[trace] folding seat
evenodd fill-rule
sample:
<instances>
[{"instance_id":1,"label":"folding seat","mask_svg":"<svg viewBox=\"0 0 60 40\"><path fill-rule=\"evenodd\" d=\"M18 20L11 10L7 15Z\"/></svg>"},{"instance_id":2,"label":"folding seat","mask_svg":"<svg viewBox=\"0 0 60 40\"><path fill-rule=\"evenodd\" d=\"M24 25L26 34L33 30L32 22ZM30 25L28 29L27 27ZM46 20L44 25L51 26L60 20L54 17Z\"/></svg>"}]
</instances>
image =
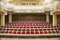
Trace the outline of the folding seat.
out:
<instances>
[{"instance_id":1,"label":"folding seat","mask_svg":"<svg viewBox=\"0 0 60 40\"><path fill-rule=\"evenodd\" d=\"M12 24L7 25L10 26L12 26Z\"/></svg>"},{"instance_id":2,"label":"folding seat","mask_svg":"<svg viewBox=\"0 0 60 40\"><path fill-rule=\"evenodd\" d=\"M55 34L57 32L54 30L52 30L53 34Z\"/></svg>"},{"instance_id":3,"label":"folding seat","mask_svg":"<svg viewBox=\"0 0 60 40\"><path fill-rule=\"evenodd\" d=\"M44 25L45 26L42 28L46 28L44 27L48 28Z\"/></svg>"},{"instance_id":4,"label":"folding seat","mask_svg":"<svg viewBox=\"0 0 60 40\"><path fill-rule=\"evenodd\" d=\"M47 26L44 26L44 28L47 28Z\"/></svg>"},{"instance_id":5,"label":"folding seat","mask_svg":"<svg viewBox=\"0 0 60 40\"><path fill-rule=\"evenodd\" d=\"M17 28L14 26L12 26L12 28Z\"/></svg>"},{"instance_id":6,"label":"folding seat","mask_svg":"<svg viewBox=\"0 0 60 40\"><path fill-rule=\"evenodd\" d=\"M30 28L34 28L32 25Z\"/></svg>"},{"instance_id":7,"label":"folding seat","mask_svg":"<svg viewBox=\"0 0 60 40\"><path fill-rule=\"evenodd\" d=\"M32 24L29 25L32 26Z\"/></svg>"},{"instance_id":8,"label":"folding seat","mask_svg":"<svg viewBox=\"0 0 60 40\"><path fill-rule=\"evenodd\" d=\"M21 34L25 34L25 31L22 31Z\"/></svg>"},{"instance_id":9,"label":"folding seat","mask_svg":"<svg viewBox=\"0 0 60 40\"><path fill-rule=\"evenodd\" d=\"M7 30L5 29L7 28L2 28L3 31Z\"/></svg>"},{"instance_id":10,"label":"folding seat","mask_svg":"<svg viewBox=\"0 0 60 40\"><path fill-rule=\"evenodd\" d=\"M9 29L8 32L8 33L12 33L13 29Z\"/></svg>"},{"instance_id":11,"label":"folding seat","mask_svg":"<svg viewBox=\"0 0 60 40\"><path fill-rule=\"evenodd\" d=\"M17 31L16 34L21 34L21 32L19 31Z\"/></svg>"},{"instance_id":12,"label":"folding seat","mask_svg":"<svg viewBox=\"0 0 60 40\"><path fill-rule=\"evenodd\" d=\"M26 28L26 26L23 26L23 28Z\"/></svg>"},{"instance_id":13,"label":"folding seat","mask_svg":"<svg viewBox=\"0 0 60 40\"><path fill-rule=\"evenodd\" d=\"M49 26L47 26L47 28L52 28Z\"/></svg>"},{"instance_id":14,"label":"folding seat","mask_svg":"<svg viewBox=\"0 0 60 40\"><path fill-rule=\"evenodd\" d=\"M29 26L29 24L25 25L28 26Z\"/></svg>"},{"instance_id":15,"label":"folding seat","mask_svg":"<svg viewBox=\"0 0 60 40\"><path fill-rule=\"evenodd\" d=\"M30 31L25 31L25 34L30 34Z\"/></svg>"},{"instance_id":16,"label":"folding seat","mask_svg":"<svg viewBox=\"0 0 60 40\"><path fill-rule=\"evenodd\" d=\"M48 34L48 32L46 31L44 31L44 34Z\"/></svg>"},{"instance_id":17,"label":"folding seat","mask_svg":"<svg viewBox=\"0 0 60 40\"><path fill-rule=\"evenodd\" d=\"M33 28L37 28L35 25Z\"/></svg>"},{"instance_id":18,"label":"folding seat","mask_svg":"<svg viewBox=\"0 0 60 40\"><path fill-rule=\"evenodd\" d=\"M56 33L60 33L60 31L58 30L56 30Z\"/></svg>"},{"instance_id":19,"label":"folding seat","mask_svg":"<svg viewBox=\"0 0 60 40\"><path fill-rule=\"evenodd\" d=\"M31 34L35 34L35 32L33 31L31 31Z\"/></svg>"},{"instance_id":20,"label":"folding seat","mask_svg":"<svg viewBox=\"0 0 60 40\"><path fill-rule=\"evenodd\" d=\"M45 35L46 33L47 35L47 31L49 30L43 29Z\"/></svg>"},{"instance_id":21,"label":"folding seat","mask_svg":"<svg viewBox=\"0 0 60 40\"><path fill-rule=\"evenodd\" d=\"M52 30L47 30L48 32L46 33L51 34L52 32Z\"/></svg>"},{"instance_id":22,"label":"folding seat","mask_svg":"<svg viewBox=\"0 0 60 40\"><path fill-rule=\"evenodd\" d=\"M12 26L8 26L8 28L12 28Z\"/></svg>"},{"instance_id":23,"label":"folding seat","mask_svg":"<svg viewBox=\"0 0 60 40\"><path fill-rule=\"evenodd\" d=\"M56 30L56 33L59 34L60 32L60 31Z\"/></svg>"},{"instance_id":24,"label":"folding seat","mask_svg":"<svg viewBox=\"0 0 60 40\"><path fill-rule=\"evenodd\" d=\"M50 28L50 30L55 30L55 28Z\"/></svg>"},{"instance_id":25,"label":"folding seat","mask_svg":"<svg viewBox=\"0 0 60 40\"><path fill-rule=\"evenodd\" d=\"M15 34L16 34L18 30L17 28L16 28L11 31Z\"/></svg>"},{"instance_id":26,"label":"folding seat","mask_svg":"<svg viewBox=\"0 0 60 40\"><path fill-rule=\"evenodd\" d=\"M38 29L33 30L35 31L35 34L39 34L38 30L39 31Z\"/></svg>"},{"instance_id":27,"label":"folding seat","mask_svg":"<svg viewBox=\"0 0 60 40\"><path fill-rule=\"evenodd\" d=\"M18 24L17 26L19 27L21 25Z\"/></svg>"},{"instance_id":28,"label":"folding seat","mask_svg":"<svg viewBox=\"0 0 60 40\"><path fill-rule=\"evenodd\" d=\"M19 25L17 24L13 25L15 26Z\"/></svg>"},{"instance_id":29,"label":"folding seat","mask_svg":"<svg viewBox=\"0 0 60 40\"><path fill-rule=\"evenodd\" d=\"M0 33L2 33L4 31L1 27L0 29Z\"/></svg>"},{"instance_id":30,"label":"folding seat","mask_svg":"<svg viewBox=\"0 0 60 40\"><path fill-rule=\"evenodd\" d=\"M8 30L5 30L4 33L8 33Z\"/></svg>"},{"instance_id":31,"label":"folding seat","mask_svg":"<svg viewBox=\"0 0 60 40\"><path fill-rule=\"evenodd\" d=\"M15 26L15 28L20 28L17 26Z\"/></svg>"},{"instance_id":32,"label":"folding seat","mask_svg":"<svg viewBox=\"0 0 60 40\"><path fill-rule=\"evenodd\" d=\"M44 28L43 24L41 27L42 28Z\"/></svg>"},{"instance_id":33,"label":"folding seat","mask_svg":"<svg viewBox=\"0 0 60 40\"><path fill-rule=\"evenodd\" d=\"M39 32L37 31L35 31L35 34L39 34Z\"/></svg>"},{"instance_id":34,"label":"folding seat","mask_svg":"<svg viewBox=\"0 0 60 40\"><path fill-rule=\"evenodd\" d=\"M12 34L12 30L10 30L8 31L6 32Z\"/></svg>"},{"instance_id":35,"label":"folding seat","mask_svg":"<svg viewBox=\"0 0 60 40\"><path fill-rule=\"evenodd\" d=\"M7 30L9 30L9 28L4 28Z\"/></svg>"},{"instance_id":36,"label":"folding seat","mask_svg":"<svg viewBox=\"0 0 60 40\"><path fill-rule=\"evenodd\" d=\"M30 28L28 25L26 28Z\"/></svg>"},{"instance_id":37,"label":"folding seat","mask_svg":"<svg viewBox=\"0 0 60 40\"><path fill-rule=\"evenodd\" d=\"M18 32L12 31L12 34L16 34Z\"/></svg>"},{"instance_id":38,"label":"folding seat","mask_svg":"<svg viewBox=\"0 0 60 40\"><path fill-rule=\"evenodd\" d=\"M36 27L39 28L41 28L41 26Z\"/></svg>"},{"instance_id":39,"label":"folding seat","mask_svg":"<svg viewBox=\"0 0 60 40\"><path fill-rule=\"evenodd\" d=\"M18 29L14 29L17 31L22 31L22 29L20 28Z\"/></svg>"},{"instance_id":40,"label":"folding seat","mask_svg":"<svg viewBox=\"0 0 60 40\"><path fill-rule=\"evenodd\" d=\"M42 30L41 32L40 30L40 34L43 34Z\"/></svg>"}]
</instances>

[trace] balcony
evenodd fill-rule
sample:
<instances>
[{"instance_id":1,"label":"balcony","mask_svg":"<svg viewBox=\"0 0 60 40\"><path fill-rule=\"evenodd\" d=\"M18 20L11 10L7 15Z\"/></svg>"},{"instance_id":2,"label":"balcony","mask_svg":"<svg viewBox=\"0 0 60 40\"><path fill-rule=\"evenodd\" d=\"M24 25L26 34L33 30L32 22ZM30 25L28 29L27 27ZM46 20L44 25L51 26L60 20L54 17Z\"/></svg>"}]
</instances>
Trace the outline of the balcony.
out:
<instances>
[{"instance_id":1,"label":"balcony","mask_svg":"<svg viewBox=\"0 0 60 40\"><path fill-rule=\"evenodd\" d=\"M25 13L23 12L29 12L27 13L32 12L40 12L38 13L48 11L56 10L57 6L60 2L60 1L56 1L56 2L44 5L16 5L8 3L0 2L1 7L6 11L11 11L19 13L21 12Z\"/></svg>"}]
</instances>

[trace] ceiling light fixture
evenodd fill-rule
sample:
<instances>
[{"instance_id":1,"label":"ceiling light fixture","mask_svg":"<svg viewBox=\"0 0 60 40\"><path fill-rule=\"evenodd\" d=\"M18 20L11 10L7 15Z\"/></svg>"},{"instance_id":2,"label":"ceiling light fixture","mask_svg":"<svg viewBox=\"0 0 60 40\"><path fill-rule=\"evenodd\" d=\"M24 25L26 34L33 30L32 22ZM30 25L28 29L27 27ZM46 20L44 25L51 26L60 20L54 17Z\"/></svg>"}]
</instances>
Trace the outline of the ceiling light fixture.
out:
<instances>
[{"instance_id":1,"label":"ceiling light fixture","mask_svg":"<svg viewBox=\"0 0 60 40\"><path fill-rule=\"evenodd\" d=\"M51 2L53 0L44 0L44 3L47 4Z\"/></svg>"}]
</instances>

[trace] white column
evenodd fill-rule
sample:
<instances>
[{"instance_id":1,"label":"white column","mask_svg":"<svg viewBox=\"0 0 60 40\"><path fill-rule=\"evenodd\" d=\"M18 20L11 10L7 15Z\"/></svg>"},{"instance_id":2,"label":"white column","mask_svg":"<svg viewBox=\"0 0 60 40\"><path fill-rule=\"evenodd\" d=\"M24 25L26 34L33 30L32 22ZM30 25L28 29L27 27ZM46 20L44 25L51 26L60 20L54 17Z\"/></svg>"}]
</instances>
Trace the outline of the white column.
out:
<instances>
[{"instance_id":1,"label":"white column","mask_svg":"<svg viewBox=\"0 0 60 40\"><path fill-rule=\"evenodd\" d=\"M46 22L50 23L49 22L49 14L47 12L46 17Z\"/></svg>"},{"instance_id":2,"label":"white column","mask_svg":"<svg viewBox=\"0 0 60 40\"><path fill-rule=\"evenodd\" d=\"M1 25L1 14L0 16L0 27Z\"/></svg>"},{"instance_id":3,"label":"white column","mask_svg":"<svg viewBox=\"0 0 60 40\"><path fill-rule=\"evenodd\" d=\"M57 15L55 14L53 14L53 26L57 26Z\"/></svg>"},{"instance_id":4,"label":"white column","mask_svg":"<svg viewBox=\"0 0 60 40\"><path fill-rule=\"evenodd\" d=\"M5 15L3 14L1 14L1 26L5 26Z\"/></svg>"},{"instance_id":5,"label":"white column","mask_svg":"<svg viewBox=\"0 0 60 40\"><path fill-rule=\"evenodd\" d=\"M12 14L9 14L9 23L13 22L12 21Z\"/></svg>"}]
</instances>

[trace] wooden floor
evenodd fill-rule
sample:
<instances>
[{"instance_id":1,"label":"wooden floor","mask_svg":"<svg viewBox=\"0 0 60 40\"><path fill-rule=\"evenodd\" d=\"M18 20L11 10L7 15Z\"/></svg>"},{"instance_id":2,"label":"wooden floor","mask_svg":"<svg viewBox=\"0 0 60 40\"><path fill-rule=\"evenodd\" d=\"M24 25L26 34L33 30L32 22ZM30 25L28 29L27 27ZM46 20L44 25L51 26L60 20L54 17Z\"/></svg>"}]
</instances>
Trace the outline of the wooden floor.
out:
<instances>
[{"instance_id":1,"label":"wooden floor","mask_svg":"<svg viewBox=\"0 0 60 40\"><path fill-rule=\"evenodd\" d=\"M0 38L0 40L60 40L60 38Z\"/></svg>"}]
</instances>

